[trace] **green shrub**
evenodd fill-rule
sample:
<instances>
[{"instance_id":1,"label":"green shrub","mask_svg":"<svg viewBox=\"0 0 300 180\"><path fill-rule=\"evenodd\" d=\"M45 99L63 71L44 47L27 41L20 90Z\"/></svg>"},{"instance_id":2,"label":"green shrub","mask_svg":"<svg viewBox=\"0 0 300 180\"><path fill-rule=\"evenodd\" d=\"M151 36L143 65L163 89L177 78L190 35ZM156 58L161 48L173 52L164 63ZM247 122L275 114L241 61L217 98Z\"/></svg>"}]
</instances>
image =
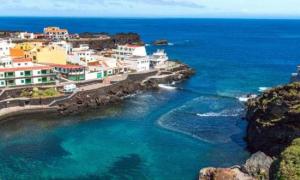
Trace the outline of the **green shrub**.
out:
<instances>
[{"instance_id":1,"label":"green shrub","mask_svg":"<svg viewBox=\"0 0 300 180\"><path fill-rule=\"evenodd\" d=\"M55 89L57 88L49 88L44 90L40 90L36 87L31 90L33 91L28 91L24 90L21 92L21 96L23 97L36 98L40 98L53 97L58 96L61 94Z\"/></svg>"},{"instance_id":2,"label":"green shrub","mask_svg":"<svg viewBox=\"0 0 300 180\"><path fill-rule=\"evenodd\" d=\"M277 179L280 180L293 180L300 179L300 138L296 139L295 139L290 146L285 149L281 154L279 160L279 168L277 174Z\"/></svg>"}]
</instances>

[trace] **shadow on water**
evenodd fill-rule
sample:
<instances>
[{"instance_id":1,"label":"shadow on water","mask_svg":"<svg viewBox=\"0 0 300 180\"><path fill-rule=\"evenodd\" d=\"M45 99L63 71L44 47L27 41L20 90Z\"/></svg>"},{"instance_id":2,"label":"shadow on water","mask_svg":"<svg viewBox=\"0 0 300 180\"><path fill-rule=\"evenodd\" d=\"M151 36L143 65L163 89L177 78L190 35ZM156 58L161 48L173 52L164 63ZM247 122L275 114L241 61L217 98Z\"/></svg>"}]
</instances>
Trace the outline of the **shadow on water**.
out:
<instances>
[{"instance_id":1,"label":"shadow on water","mask_svg":"<svg viewBox=\"0 0 300 180\"><path fill-rule=\"evenodd\" d=\"M5 172L6 168L13 169L15 173L24 174L28 174L32 170L32 166L25 162L29 161L38 166L43 162L49 164L53 163L56 159L64 157L71 154L65 150L61 145L62 140L55 136L51 136L39 141L32 142L28 143L27 142L19 143L14 143L5 147L0 150L0 154L1 166L4 167L0 170ZM3 172L0 173L3 174Z\"/></svg>"},{"instance_id":2,"label":"shadow on water","mask_svg":"<svg viewBox=\"0 0 300 180\"><path fill-rule=\"evenodd\" d=\"M135 179L144 180L148 179L143 170L145 166L144 162L141 157L137 154L128 154L128 155L120 157L115 162L114 161L110 167L108 167L107 171L103 173L97 172L83 176L77 177L72 178L72 179L91 180L130 180Z\"/></svg>"},{"instance_id":3,"label":"shadow on water","mask_svg":"<svg viewBox=\"0 0 300 180\"><path fill-rule=\"evenodd\" d=\"M60 115L57 113L42 112L38 113L28 113L5 118L0 121L0 140L7 140L12 138L26 135L31 134L45 133L55 128L66 126L70 126L78 124L84 122L96 120L101 120L107 117L112 117L116 116L121 113L124 109L124 103L109 105L104 107L90 108L83 112L72 115Z\"/></svg>"}]
</instances>

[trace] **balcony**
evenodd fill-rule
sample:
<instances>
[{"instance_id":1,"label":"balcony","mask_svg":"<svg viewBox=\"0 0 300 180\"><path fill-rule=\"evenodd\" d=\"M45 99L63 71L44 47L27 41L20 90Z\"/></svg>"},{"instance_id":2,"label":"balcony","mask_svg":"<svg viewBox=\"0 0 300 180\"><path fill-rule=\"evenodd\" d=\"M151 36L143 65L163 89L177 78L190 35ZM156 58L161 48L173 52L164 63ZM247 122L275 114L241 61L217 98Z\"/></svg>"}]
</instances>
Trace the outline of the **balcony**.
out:
<instances>
[{"instance_id":1,"label":"balcony","mask_svg":"<svg viewBox=\"0 0 300 180\"><path fill-rule=\"evenodd\" d=\"M5 74L5 78L14 78L15 77L15 73L13 72L6 72Z\"/></svg>"},{"instance_id":2,"label":"balcony","mask_svg":"<svg viewBox=\"0 0 300 180\"><path fill-rule=\"evenodd\" d=\"M24 76L27 77L31 77L32 76L32 72L30 71L25 71Z\"/></svg>"}]
</instances>

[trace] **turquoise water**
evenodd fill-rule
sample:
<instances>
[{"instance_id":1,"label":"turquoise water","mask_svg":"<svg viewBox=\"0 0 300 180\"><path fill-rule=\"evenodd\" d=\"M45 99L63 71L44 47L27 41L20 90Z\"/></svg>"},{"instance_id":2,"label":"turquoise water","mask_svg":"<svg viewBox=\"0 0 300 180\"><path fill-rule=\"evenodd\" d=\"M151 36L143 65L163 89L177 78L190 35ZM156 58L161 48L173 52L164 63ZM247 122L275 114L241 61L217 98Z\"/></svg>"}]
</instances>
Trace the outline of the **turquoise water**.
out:
<instances>
[{"instance_id":1,"label":"turquoise water","mask_svg":"<svg viewBox=\"0 0 300 180\"><path fill-rule=\"evenodd\" d=\"M35 117L29 116L23 116L6 122L2 122L0 128L0 179L173 179L196 179L200 168L208 166L229 166L241 163L249 156L243 140L245 133L246 122L242 119L245 112L243 103L239 102L238 97L251 93L258 93L259 87L270 87L288 82L291 74L295 69L300 57L300 21L278 20L253 20L163 19L74 19L54 18L0 18L0 29L16 29L36 31L41 30L44 25L55 25L67 28L74 32L95 31L117 32L121 31L128 32L132 31L140 33L147 44L157 39L166 38L172 43L165 47L171 58L180 59L197 70L197 74L189 80L176 85L178 88L174 90L163 90L141 93L127 99L121 104L102 108L74 117L59 118L44 114ZM154 51L158 47L148 46L149 52Z\"/></svg>"}]
</instances>

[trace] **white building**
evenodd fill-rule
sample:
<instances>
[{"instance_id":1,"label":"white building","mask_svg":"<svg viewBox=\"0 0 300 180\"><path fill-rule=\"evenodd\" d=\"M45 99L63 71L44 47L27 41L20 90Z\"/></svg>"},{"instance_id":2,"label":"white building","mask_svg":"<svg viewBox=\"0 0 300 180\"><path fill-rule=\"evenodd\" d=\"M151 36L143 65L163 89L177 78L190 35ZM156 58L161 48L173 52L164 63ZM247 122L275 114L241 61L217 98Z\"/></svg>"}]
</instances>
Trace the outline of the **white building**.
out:
<instances>
[{"instance_id":1,"label":"white building","mask_svg":"<svg viewBox=\"0 0 300 180\"><path fill-rule=\"evenodd\" d=\"M147 56L147 54L145 46L139 45L130 45L126 44L128 45L118 45L117 49L113 50L114 53L113 56L116 60L123 61L128 65L129 69L139 72L144 71L146 71L150 69L150 63L149 56Z\"/></svg>"},{"instance_id":2,"label":"white building","mask_svg":"<svg viewBox=\"0 0 300 180\"><path fill-rule=\"evenodd\" d=\"M64 49L65 49L67 55L68 54L72 51L72 44L65 41L59 41L57 42L50 42L50 45L58 46Z\"/></svg>"},{"instance_id":3,"label":"white building","mask_svg":"<svg viewBox=\"0 0 300 180\"><path fill-rule=\"evenodd\" d=\"M9 56L3 56L1 57L0 58L0 67L4 67L2 68L8 67L12 67L12 58Z\"/></svg>"},{"instance_id":4,"label":"white building","mask_svg":"<svg viewBox=\"0 0 300 180\"><path fill-rule=\"evenodd\" d=\"M150 61L148 56L132 56L128 58L124 61L129 65L129 69L130 69L134 70L138 72L147 71L150 69Z\"/></svg>"},{"instance_id":5,"label":"white building","mask_svg":"<svg viewBox=\"0 0 300 180\"><path fill-rule=\"evenodd\" d=\"M56 39L54 40L64 39L64 40L69 38L69 34L67 29L61 29L58 27L47 27L45 28L44 29L44 34L50 39Z\"/></svg>"},{"instance_id":6,"label":"white building","mask_svg":"<svg viewBox=\"0 0 300 180\"><path fill-rule=\"evenodd\" d=\"M160 65L164 65L169 59L165 51L163 50L158 50L152 54L149 58L150 58L151 67L159 67Z\"/></svg>"},{"instance_id":7,"label":"white building","mask_svg":"<svg viewBox=\"0 0 300 180\"><path fill-rule=\"evenodd\" d=\"M14 46L13 45L11 41L12 40L0 39L0 56L9 56L10 54L10 48Z\"/></svg>"},{"instance_id":8,"label":"white building","mask_svg":"<svg viewBox=\"0 0 300 180\"><path fill-rule=\"evenodd\" d=\"M36 64L32 63L31 59L19 58L17 59L12 59L10 64L12 65L8 66L1 66L0 69L0 87L10 87L27 85L44 84L54 83L55 81L55 75L52 70L52 67L44 65Z\"/></svg>"},{"instance_id":9,"label":"white building","mask_svg":"<svg viewBox=\"0 0 300 180\"><path fill-rule=\"evenodd\" d=\"M87 66L88 64L88 63L96 61L95 51L90 49L89 50L89 46L85 44L83 44L79 46L81 47L76 48L72 48L69 54L68 55L68 62L73 64L77 64L83 66Z\"/></svg>"},{"instance_id":10,"label":"white building","mask_svg":"<svg viewBox=\"0 0 300 180\"><path fill-rule=\"evenodd\" d=\"M22 32L21 31L18 35L18 38L23 40L28 39L34 39L35 37L34 33Z\"/></svg>"},{"instance_id":11,"label":"white building","mask_svg":"<svg viewBox=\"0 0 300 180\"><path fill-rule=\"evenodd\" d=\"M112 56L118 60L126 60L126 58L133 56L139 56L144 57L142 56L147 56L146 50L145 46L133 45L118 45L117 49L114 50L114 55Z\"/></svg>"}]
</instances>

